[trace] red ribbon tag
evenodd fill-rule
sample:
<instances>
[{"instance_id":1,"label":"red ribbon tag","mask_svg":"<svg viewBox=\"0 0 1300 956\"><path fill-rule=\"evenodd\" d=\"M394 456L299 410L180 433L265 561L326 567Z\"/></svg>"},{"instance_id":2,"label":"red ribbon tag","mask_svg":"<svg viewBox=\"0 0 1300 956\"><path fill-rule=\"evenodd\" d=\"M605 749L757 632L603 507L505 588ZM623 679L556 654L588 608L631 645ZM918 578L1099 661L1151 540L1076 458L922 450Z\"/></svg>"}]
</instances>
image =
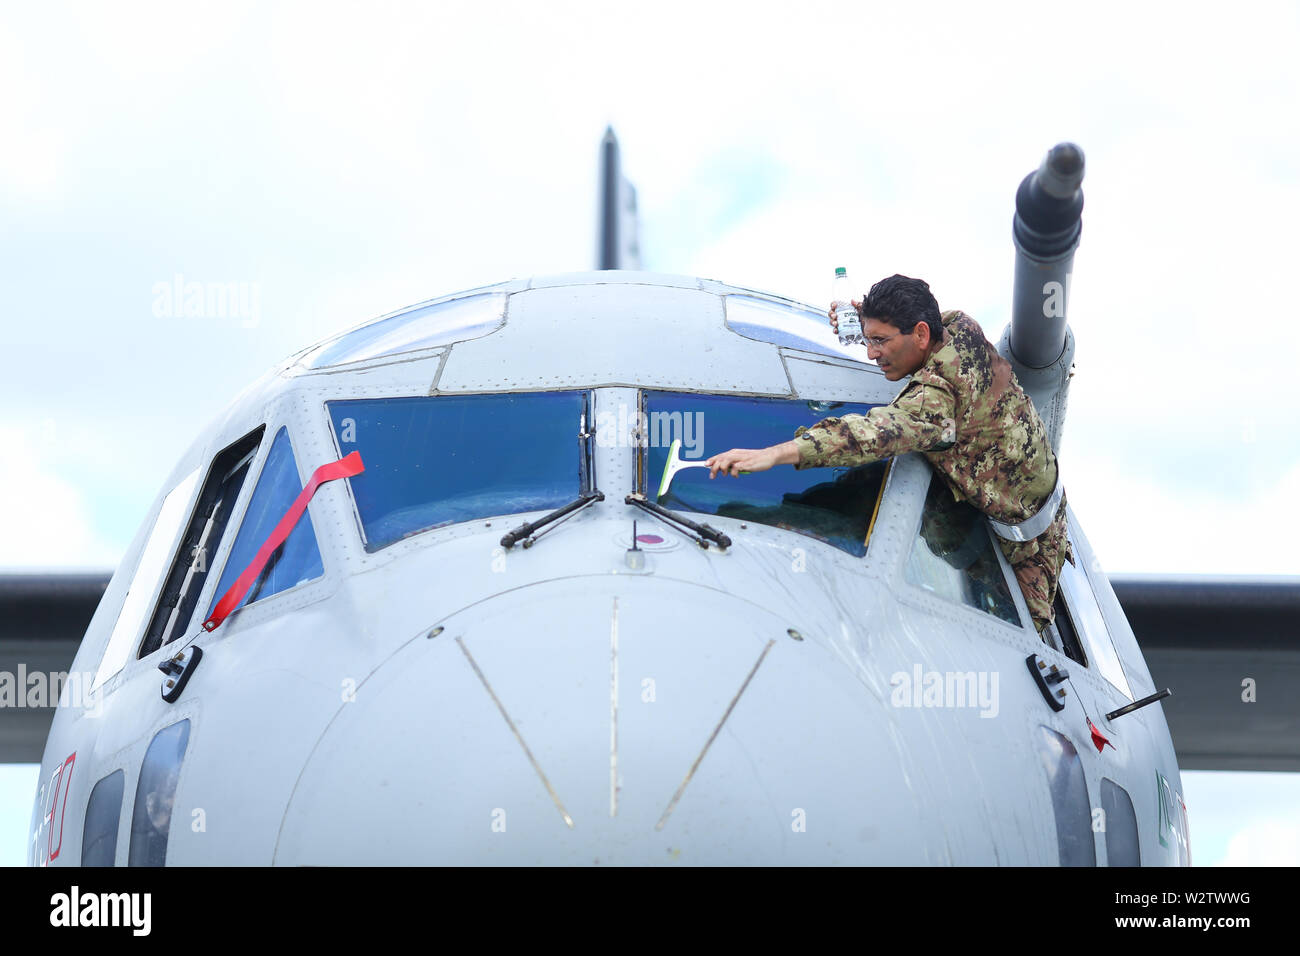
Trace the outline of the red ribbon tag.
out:
<instances>
[{"instance_id":1,"label":"red ribbon tag","mask_svg":"<svg viewBox=\"0 0 1300 956\"><path fill-rule=\"evenodd\" d=\"M344 458L321 466L313 474L307 484L257 552L254 558L222 597L202 627L209 632L215 630L243 599L272 555L288 537L305 511L309 502L321 484L341 478L354 476L365 470L358 450L353 452Z\"/></svg>"},{"instance_id":2,"label":"red ribbon tag","mask_svg":"<svg viewBox=\"0 0 1300 956\"><path fill-rule=\"evenodd\" d=\"M1100 753L1105 745L1109 745L1114 749L1114 745L1094 726L1089 718L1086 719L1091 733L1092 740L1098 751Z\"/></svg>"}]
</instances>

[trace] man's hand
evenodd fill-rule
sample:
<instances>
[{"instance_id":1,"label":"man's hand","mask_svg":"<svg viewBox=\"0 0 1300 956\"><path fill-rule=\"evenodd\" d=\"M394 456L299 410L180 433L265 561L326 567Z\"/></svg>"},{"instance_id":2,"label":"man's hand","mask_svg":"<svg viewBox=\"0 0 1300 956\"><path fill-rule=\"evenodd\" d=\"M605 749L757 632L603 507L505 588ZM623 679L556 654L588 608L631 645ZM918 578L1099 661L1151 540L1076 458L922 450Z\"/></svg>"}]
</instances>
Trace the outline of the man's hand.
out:
<instances>
[{"instance_id":1,"label":"man's hand","mask_svg":"<svg viewBox=\"0 0 1300 956\"><path fill-rule=\"evenodd\" d=\"M711 480L720 472L736 477L743 472L757 472L767 470L778 464L796 464L799 460L798 446L792 441L758 450L748 449L733 449L707 459Z\"/></svg>"},{"instance_id":2,"label":"man's hand","mask_svg":"<svg viewBox=\"0 0 1300 956\"><path fill-rule=\"evenodd\" d=\"M830 324L834 332L838 335L838 320L835 314L833 303L828 313ZM851 304L858 313L860 318L861 314L861 300L851 300Z\"/></svg>"}]
</instances>

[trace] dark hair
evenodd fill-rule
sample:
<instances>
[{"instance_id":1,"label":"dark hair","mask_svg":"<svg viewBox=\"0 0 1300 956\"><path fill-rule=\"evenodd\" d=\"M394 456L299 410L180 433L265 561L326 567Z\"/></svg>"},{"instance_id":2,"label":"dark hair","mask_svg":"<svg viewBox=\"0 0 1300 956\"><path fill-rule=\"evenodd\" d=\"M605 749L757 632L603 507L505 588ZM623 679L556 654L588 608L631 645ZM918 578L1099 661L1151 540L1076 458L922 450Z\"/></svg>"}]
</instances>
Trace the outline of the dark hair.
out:
<instances>
[{"instance_id":1,"label":"dark hair","mask_svg":"<svg viewBox=\"0 0 1300 956\"><path fill-rule=\"evenodd\" d=\"M904 333L911 333L917 324L923 322L929 327L931 338L936 341L942 339L942 323L938 305L927 283L922 280L895 274L873 285L864 300L860 311L863 318L872 318L894 326Z\"/></svg>"}]
</instances>

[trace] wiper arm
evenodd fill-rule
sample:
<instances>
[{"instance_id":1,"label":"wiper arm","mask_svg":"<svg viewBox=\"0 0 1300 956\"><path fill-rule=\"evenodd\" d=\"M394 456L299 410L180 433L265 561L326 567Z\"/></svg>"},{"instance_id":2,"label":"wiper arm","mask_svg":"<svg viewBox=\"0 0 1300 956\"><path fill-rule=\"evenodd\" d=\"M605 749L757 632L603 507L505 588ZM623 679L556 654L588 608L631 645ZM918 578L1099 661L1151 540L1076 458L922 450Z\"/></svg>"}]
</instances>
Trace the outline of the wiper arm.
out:
<instances>
[{"instance_id":1,"label":"wiper arm","mask_svg":"<svg viewBox=\"0 0 1300 956\"><path fill-rule=\"evenodd\" d=\"M577 499L533 522L526 523L506 534L499 543L506 551L522 540L525 550L535 543L534 531L570 516L593 502L604 500L604 494L594 487L593 460L590 450L590 443L594 433L589 431L587 427L593 393L589 390L582 393L582 405L577 436L579 444L579 464L582 481L580 486L593 489L580 495Z\"/></svg>"},{"instance_id":2,"label":"wiper arm","mask_svg":"<svg viewBox=\"0 0 1300 956\"><path fill-rule=\"evenodd\" d=\"M634 505L663 519L685 528L696 535L700 546L707 549L710 540L716 543L723 550L731 546L731 539L725 534L706 524L701 524L674 512L656 503L651 502L640 494L629 494L625 499L626 504Z\"/></svg>"},{"instance_id":3,"label":"wiper arm","mask_svg":"<svg viewBox=\"0 0 1300 956\"><path fill-rule=\"evenodd\" d=\"M501 538L500 545L508 551L523 538L523 548L531 547L535 539L531 537L536 530L567 516L594 502L603 501L605 497L602 491L596 490L581 495L575 500L535 521L526 523L511 531Z\"/></svg>"}]
</instances>

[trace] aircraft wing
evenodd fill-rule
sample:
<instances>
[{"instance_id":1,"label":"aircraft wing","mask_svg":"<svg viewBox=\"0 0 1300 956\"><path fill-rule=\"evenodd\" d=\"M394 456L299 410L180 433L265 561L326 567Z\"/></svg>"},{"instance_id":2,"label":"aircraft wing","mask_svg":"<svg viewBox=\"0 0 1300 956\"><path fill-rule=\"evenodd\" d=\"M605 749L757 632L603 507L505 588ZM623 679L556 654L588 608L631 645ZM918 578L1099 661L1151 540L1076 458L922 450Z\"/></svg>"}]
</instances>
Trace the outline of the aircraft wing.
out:
<instances>
[{"instance_id":1,"label":"aircraft wing","mask_svg":"<svg viewBox=\"0 0 1300 956\"><path fill-rule=\"evenodd\" d=\"M38 673L47 675L69 671L79 645L111 577L111 572L83 573L0 574L0 763L40 763L54 712L54 707L31 707L28 678Z\"/></svg>"},{"instance_id":2,"label":"aircraft wing","mask_svg":"<svg viewBox=\"0 0 1300 956\"><path fill-rule=\"evenodd\" d=\"M1110 581L1138 640L1156 688L1171 688L1173 695L1162 702L1181 770L1216 770L1300 771L1300 578L1180 576L1111 576Z\"/></svg>"},{"instance_id":3,"label":"aircraft wing","mask_svg":"<svg viewBox=\"0 0 1300 956\"><path fill-rule=\"evenodd\" d=\"M1162 702L1181 769L1300 771L1300 578L1117 576L1110 580L1139 642L1156 688L1170 687L1174 695ZM66 672L112 574L103 572L78 574L0 574L0 681L9 675L12 701L0 683L0 762L40 762L54 709L27 707L18 676Z\"/></svg>"}]
</instances>

